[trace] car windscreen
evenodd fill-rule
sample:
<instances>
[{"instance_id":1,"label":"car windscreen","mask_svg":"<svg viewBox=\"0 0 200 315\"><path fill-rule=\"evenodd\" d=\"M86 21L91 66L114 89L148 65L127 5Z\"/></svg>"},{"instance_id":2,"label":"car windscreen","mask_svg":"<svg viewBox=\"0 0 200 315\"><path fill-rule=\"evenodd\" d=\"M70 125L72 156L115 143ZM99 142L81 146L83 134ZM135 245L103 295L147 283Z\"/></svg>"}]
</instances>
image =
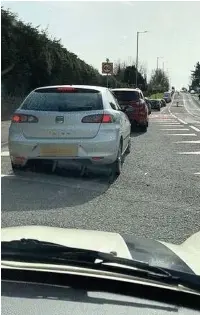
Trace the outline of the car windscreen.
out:
<instances>
[{"instance_id":1,"label":"car windscreen","mask_svg":"<svg viewBox=\"0 0 200 315\"><path fill-rule=\"evenodd\" d=\"M160 101L158 100L151 100L151 102L150 100L151 104L159 104Z\"/></svg>"},{"instance_id":2,"label":"car windscreen","mask_svg":"<svg viewBox=\"0 0 200 315\"><path fill-rule=\"evenodd\" d=\"M21 109L25 110L44 111L61 111L65 112L72 111L82 111L99 110L103 109L103 105L101 93L98 90L74 88L69 89L61 88L46 88L40 89L34 91L26 98L22 104Z\"/></svg>"},{"instance_id":3,"label":"car windscreen","mask_svg":"<svg viewBox=\"0 0 200 315\"><path fill-rule=\"evenodd\" d=\"M115 96L116 97L118 101L122 102L123 101L138 101L139 99L139 93L136 91L112 91Z\"/></svg>"}]
</instances>

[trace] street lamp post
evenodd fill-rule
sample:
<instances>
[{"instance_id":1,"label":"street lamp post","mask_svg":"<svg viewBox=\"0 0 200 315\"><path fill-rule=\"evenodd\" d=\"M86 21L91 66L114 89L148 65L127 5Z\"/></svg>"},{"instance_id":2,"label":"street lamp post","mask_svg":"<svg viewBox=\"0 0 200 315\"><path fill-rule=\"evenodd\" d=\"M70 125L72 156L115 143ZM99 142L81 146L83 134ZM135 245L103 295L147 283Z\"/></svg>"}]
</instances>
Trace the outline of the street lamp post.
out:
<instances>
[{"instance_id":1,"label":"street lamp post","mask_svg":"<svg viewBox=\"0 0 200 315\"><path fill-rule=\"evenodd\" d=\"M143 31L141 32L137 32L137 43L136 58L136 88L137 86L138 81L137 83L138 80L138 59L139 45L139 34L143 33L147 33L147 31Z\"/></svg>"},{"instance_id":2,"label":"street lamp post","mask_svg":"<svg viewBox=\"0 0 200 315\"><path fill-rule=\"evenodd\" d=\"M157 57L157 69L158 71L158 67L159 59L165 58L163 57Z\"/></svg>"}]
</instances>

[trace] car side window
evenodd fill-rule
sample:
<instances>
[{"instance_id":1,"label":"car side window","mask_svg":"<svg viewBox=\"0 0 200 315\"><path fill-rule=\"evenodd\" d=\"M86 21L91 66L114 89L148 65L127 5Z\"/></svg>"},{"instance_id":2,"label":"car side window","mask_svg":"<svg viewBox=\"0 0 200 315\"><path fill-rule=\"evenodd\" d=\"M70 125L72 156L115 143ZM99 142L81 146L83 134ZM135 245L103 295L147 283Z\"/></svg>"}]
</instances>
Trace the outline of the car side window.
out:
<instances>
[{"instance_id":1,"label":"car side window","mask_svg":"<svg viewBox=\"0 0 200 315\"><path fill-rule=\"evenodd\" d=\"M113 109L119 111L120 109L120 107L116 99L112 93L113 92L108 91L108 99L109 103L112 108Z\"/></svg>"},{"instance_id":2,"label":"car side window","mask_svg":"<svg viewBox=\"0 0 200 315\"><path fill-rule=\"evenodd\" d=\"M139 96L140 94L140 99L144 99L143 95L140 91Z\"/></svg>"}]
</instances>

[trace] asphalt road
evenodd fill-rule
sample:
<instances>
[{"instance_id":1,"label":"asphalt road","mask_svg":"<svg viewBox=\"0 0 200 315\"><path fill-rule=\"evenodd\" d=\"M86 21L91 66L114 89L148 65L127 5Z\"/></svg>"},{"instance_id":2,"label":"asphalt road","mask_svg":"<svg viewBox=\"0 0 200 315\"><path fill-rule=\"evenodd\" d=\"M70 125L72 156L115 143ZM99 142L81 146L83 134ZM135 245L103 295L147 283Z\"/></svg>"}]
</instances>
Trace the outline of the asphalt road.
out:
<instances>
[{"instance_id":1,"label":"asphalt road","mask_svg":"<svg viewBox=\"0 0 200 315\"><path fill-rule=\"evenodd\" d=\"M15 177L12 173L8 153L8 149L5 145L2 150L2 227L18 225L43 225L111 231L153 238L169 242L180 243L193 233L200 230L200 103L187 94L181 94L179 98L179 107L176 107L177 95L173 103L168 105L159 112L151 112L149 130L145 133L132 133L132 151L126 158L122 174L114 183L110 184L107 175L95 174L90 178L83 179L78 175L66 174L62 176L42 173L25 173ZM3 127L4 139L5 144L7 132L6 122Z\"/></svg>"}]
</instances>

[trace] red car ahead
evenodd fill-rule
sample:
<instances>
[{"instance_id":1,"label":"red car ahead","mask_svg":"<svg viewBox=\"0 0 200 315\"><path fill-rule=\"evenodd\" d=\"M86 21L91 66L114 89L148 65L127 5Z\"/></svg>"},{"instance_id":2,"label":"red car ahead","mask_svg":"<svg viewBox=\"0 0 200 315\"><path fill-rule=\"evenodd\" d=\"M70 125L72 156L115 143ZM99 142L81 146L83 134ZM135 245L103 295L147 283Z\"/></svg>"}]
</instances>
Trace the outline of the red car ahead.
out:
<instances>
[{"instance_id":1,"label":"red car ahead","mask_svg":"<svg viewBox=\"0 0 200 315\"><path fill-rule=\"evenodd\" d=\"M132 126L138 126L143 130L141 131L145 131L147 130L149 118L148 117L148 108L142 92L140 89L122 88L115 88L117 89L112 89L112 92L118 101L118 102L122 109L126 108L127 106L126 112L127 116L128 116Z\"/></svg>"}]
</instances>

